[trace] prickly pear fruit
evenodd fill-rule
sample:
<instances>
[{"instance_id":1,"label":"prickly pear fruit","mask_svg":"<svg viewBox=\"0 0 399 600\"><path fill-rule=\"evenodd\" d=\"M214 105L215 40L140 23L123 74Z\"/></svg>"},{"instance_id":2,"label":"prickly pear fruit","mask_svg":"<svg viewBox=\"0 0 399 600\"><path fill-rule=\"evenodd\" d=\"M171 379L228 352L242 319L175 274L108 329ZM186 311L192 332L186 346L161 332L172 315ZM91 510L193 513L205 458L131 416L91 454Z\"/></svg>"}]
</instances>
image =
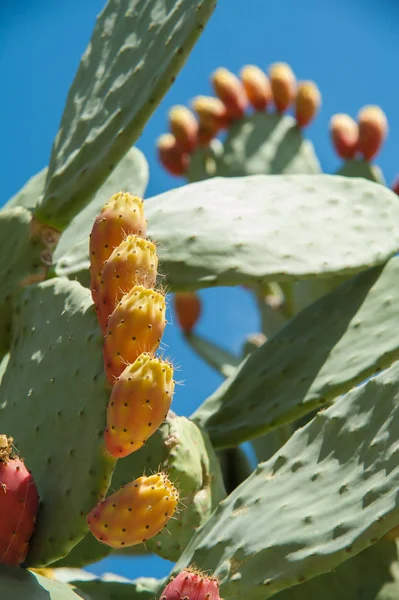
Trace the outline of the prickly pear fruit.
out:
<instances>
[{"instance_id":1,"label":"prickly pear fruit","mask_svg":"<svg viewBox=\"0 0 399 600\"><path fill-rule=\"evenodd\" d=\"M114 548L133 546L146 541L154 536L162 530L173 515L176 509L179 497L178 492L165 473L158 473L150 476L143 476L124 486L96 506L87 516L88 527L97 540Z\"/></svg>"},{"instance_id":2,"label":"prickly pear fruit","mask_svg":"<svg viewBox=\"0 0 399 600\"><path fill-rule=\"evenodd\" d=\"M174 311L181 329L185 334L189 334L197 323L201 313L201 301L198 295L194 292L177 292L174 296Z\"/></svg>"},{"instance_id":3,"label":"prickly pear fruit","mask_svg":"<svg viewBox=\"0 0 399 600\"><path fill-rule=\"evenodd\" d=\"M200 125L198 131L198 145L201 146L208 146L212 139L216 137L219 131L219 129L217 126L216 128L206 127L204 125Z\"/></svg>"},{"instance_id":4,"label":"prickly pear fruit","mask_svg":"<svg viewBox=\"0 0 399 600\"><path fill-rule=\"evenodd\" d=\"M295 98L296 92L296 78L290 66L285 63L276 63L270 66L269 73L271 86L274 103L278 112L283 112L288 109L288 108Z\"/></svg>"},{"instance_id":5,"label":"prickly pear fruit","mask_svg":"<svg viewBox=\"0 0 399 600\"><path fill-rule=\"evenodd\" d=\"M227 69L225 68L219 68L211 75L211 81L215 92L225 106L227 110L228 117L234 120L241 119L244 115L248 104L248 100L245 91L245 89L240 79Z\"/></svg>"},{"instance_id":6,"label":"prickly pear fruit","mask_svg":"<svg viewBox=\"0 0 399 600\"><path fill-rule=\"evenodd\" d=\"M0 435L0 564L12 566L18 566L24 561L28 551L30 539L34 531L36 518L39 506L39 499L37 489L32 476L21 459L12 456L12 438L8 438L4 435Z\"/></svg>"},{"instance_id":7,"label":"prickly pear fruit","mask_svg":"<svg viewBox=\"0 0 399 600\"><path fill-rule=\"evenodd\" d=\"M110 385L114 384L115 378L119 377L127 365L133 363L142 352L151 352L155 351L161 340L166 323L165 319L166 305L164 295L140 285L135 285L130 292L123 296L108 320L104 342L103 351L105 371Z\"/></svg>"},{"instance_id":8,"label":"prickly pear fruit","mask_svg":"<svg viewBox=\"0 0 399 600\"><path fill-rule=\"evenodd\" d=\"M147 440L159 427L166 417L170 407L174 390L173 371L172 365L149 354L142 353L133 364L128 365L116 381L113 387L107 411L107 425L104 435L106 447L110 454L116 458L124 457L141 448Z\"/></svg>"},{"instance_id":9,"label":"prickly pear fruit","mask_svg":"<svg viewBox=\"0 0 399 600\"><path fill-rule=\"evenodd\" d=\"M197 96L192 102L192 106L198 117L200 126L213 131L217 132L225 128L229 125L229 120L226 107L220 99L206 96Z\"/></svg>"},{"instance_id":10,"label":"prickly pear fruit","mask_svg":"<svg viewBox=\"0 0 399 600\"><path fill-rule=\"evenodd\" d=\"M155 245L147 239L134 235L128 235L112 253L105 263L102 271L98 293L97 312L99 322L101 329L105 334L108 318L124 295L136 285L140 284L152 289L156 281L158 262Z\"/></svg>"},{"instance_id":11,"label":"prickly pear fruit","mask_svg":"<svg viewBox=\"0 0 399 600\"><path fill-rule=\"evenodd\" d=\"M193 113L186 107L182 105L175 105L169 112L169 125L171 133L173 134L176 140L176 146L184 152L190 153L195 149L197 142L198 123Z\"/></svg>"},{"instance_id":12,"label":"prickly pear fruit","mask_svg":"<svg viewBox=\"0 0 399 600\"><path fill-rule=\"evenodd\" d=\"M97 301L98 289L101 273L104 263L109 257L112 252L128 234L132 234L145 235L147 224L144 215L144 204L142 199L127 193L119 192L111 197L95 220L92 229L90 236L90 265L91 287L92 297L95 304Z\"/></svg>"},{"instance_id":13,"label":"prickly pear fruit","mask_svg":"<svg viewBox=\"0 0 399 600\"><path fill-rule=\"evenodd\" d=\"M321 94L316 84L311 81L299 82L297 91L295 109L295 117L299 127L306 127L315 117L321 105Z\"/></svg>"},{"instance_id":14,"label":"prickly pear fruit","mask_svg":"<svg viewBox=\"0 0 399 600\"><path fill-rule=\"evenodd\" d=\"M272 93L269 79L265 73L258 67L254 65L247 65L241 70L240 75L241 80L244 86L245 91L249 101L253 108L258 111L264 111L269 103L272 101Z\"/></svg>"},{"instance_id":15,"label":"prickly pear fruit","mask_svg":"<svg viewBox=\"0 0 399 600\"><path fill-rule=\"evenodd\" d=\"M386 116L380 107L376 106L366 106L358 113L359 136L357 146L357 151L363 155L364 159L369 161L377 155L387 135L388 129L388 124Z\"/></svg>"},{"instance_id":16,"label":"prickly pear fruit","mask_svg":"<svg viewBox=\"0 0 399 600\"><path fill-rule=\"evenodd\" d=\"M357 123L347 114L335 114L330 121L330 134L334 148L338 156L346 160L353 159L356 153L359 131Z\"/></svg>"},{"instance_id":17,"label":"prickly pear fruit","mask_svg":"<svg viewBox=\"0 0 399 600\"><path fill-rule=\"evenodd\" d=\"M190 157L188 153L182 151L182 149L178 147L175 136L169 133L167 133L160 136L157 141L157 148L158 158L163 167L172 175L177 176L182 176L187 171L190 161Z\"/></svg>"},{"instance_id":18,"label":"prickly pear fruit","mask_svg":"<svg viewBox=\"0 0 399 600\"><path fill-rule=\"evenodd\" d=\"M218 579L207 576L196 569L189 568L182 571L171 581L167 585L161 593L160 600L220 600Z\"/></svg>"}]
</instances>

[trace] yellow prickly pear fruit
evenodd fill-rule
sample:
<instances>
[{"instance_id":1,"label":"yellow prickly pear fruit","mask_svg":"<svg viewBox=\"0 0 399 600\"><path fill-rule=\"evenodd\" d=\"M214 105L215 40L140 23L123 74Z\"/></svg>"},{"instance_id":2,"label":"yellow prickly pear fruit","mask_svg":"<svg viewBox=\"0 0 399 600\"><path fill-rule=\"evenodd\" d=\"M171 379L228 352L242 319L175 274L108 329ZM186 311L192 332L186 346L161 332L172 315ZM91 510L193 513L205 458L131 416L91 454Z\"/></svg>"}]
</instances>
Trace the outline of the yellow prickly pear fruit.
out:
<instances>
[{"instance_id":1,"label":"yellow prickly pear fruit","mask_svg":"<svg viewBox=\"0 0 399 600\"><path fill-rule=\"evenodd\" d=\"M206 96L197 96L192 102L192 106L197 115L199 120L200 128L203 127L209 130L215 131L215 135L220 130L226 128L229 123L226 107L220 99Z\"/></svg>"},{"instance_id":2,"label":"yellow prickly pear fruit","mask_svg":"<svg viewBox=\"0 0 399 600\"><path fill-rule=\"evenodd\" d=\"M299 127L306 127L315 117L321 105L321 94L316 84L311 81L305 81L298 84L295 107L295 117Z\"/></svg>"},{"instance_id":3,"label":"yellow prickly pear fruit","mask_svg":"<svg viewBox=\"0 0 399 600\"><path fill-rule=\"evenodd\" d=\"M178 492L165 473L158 473L153 475L141 477L124 486L96 506L87 516L88 528L98 541L115 548L127 547L139 544L153 537L163 529L175 512L179 498Z\"/></svg>"},{"instance_id":4,"label":"yellow prickly pear fruit","mask_svg":"<svg viewBox=\"0 0 399 600\"><path fill-rule=\"evenodd\" d=\"M346 160L353 159L356 153L356 147L357 147L359 131L357 123L347 114L335 114L330 121L330 134L334 148L338 156Z\"/></svg>"},{"instance_id":5,"label":"yellow prickly pear fruit","mask_svg":"<svg viewBox=\"0 0 399 600\"><path fill-rule=\"evenodd\" d=\"M179 148L175 136L169 133L167 133L160 136L157 141L157 148L158 158L163 167L171 174L175 176L183 176L188 168L190 160L190 155Z\"/></svg>"},{"instance_id":6,"label":"yellow prickly pear fruit","mask_svg":"<svg viewBox=\"0 0 399 600\"><path fill-rule=\"evenodd\" d=\"M124 457L141 448L152 434L156 431L167 416L171 403L174 390L173 369L170 363L161 360L149 354L144 353L139 356L133 364L127 366L114 384L107 410L107 425L104 435L106 447L109 453L116 458Z\"/></svg>"},{"instance_id":7,"label":"yellow prickly pear fruit","mask_svg":"<svg viewBox=\"0 0 399 600\"><path fill-rule=\"evenodd\" d=\"M201 311L201 301L198 295L194 292L179 292L174 294L174 298L173 299L175 315L182 330L185 334L189 334L192 330L200 317Z\"/></svg>"},{"instance_id":8,"label":"yellow prickly pear fruit","mask_svg":"<svg viewBox=\"0 0 399 600\"><path fill-rule=\"evenodd\" d=\"M245 88L239 78L235 76L232 72L225 68L219 68L211 75L211 81L216 94L226 107L228 117L233 120L241 119L244 115L248 104L248 100L245 92Z\"/></svg>"},{"instance_id":9,"label":"yellow prickly pear fruit","mask_svg":"<svg viewBox=\"0 0 399 600\"><path fill-rule=\"evenodd\" d=\"M140 284L152 289L156 281L158 262L155 245L147 239L134 235L128 235L112 253L104 264L99 286L97 307L97 314L101 329L105 334L108 318L124 295L136 285Z\"/></svg>"},{"instance_id":10,"label":"yellow prickly pear fruit","mask_svg":"<svg viewBox=\"0 0 399 600\"><path fill-rule=\"evenodd\" d=\"M282 112L286 111L295 98L296 92L296 78L290 66L285 63L276 63L270 66L269 73L271 86L274 103L278 112Z\"/></svg>"},{"instance_id":11,"label":"yellow prickly pear fruit","mask_svg":"<svg viewBox=\"0 0 399 600\"><path fill-rule=\"evenodd\" d=\"M90 264L91 290L93 301L97 302L99 282L104 263L113 251L122 241L129 234L145 235L147 224L144 215L144 204L142 199L129 193L119 192L111 197L95 220L92 229L90 236L89 250L90 254Z\"/></svg>"},{"instance_id":12,"label":"yellow prickly pear fruit","mask_svg":"<svg viewBox=\"0 0 399 600\"><path fill-rule=\"evenodd\" d=\"M175 105L169 112L169 125L171 133L173 134L176 140L176 146L184 152L191 153L195 148L197 144L198 123L194 115L187 107L180 105Z\"/></svg>"},{"instance_id":13,"label":"yellow prickly pear fruit","mask_svg":"<svg viewBox=\"0 0 399 600\"><path fill-rule=\"evenodd\" d=\"M244 86L245 91L249 101L253 108L258 111L264 111L272 100L272 93L270 81L266 74L258 67L254 65L247 65L241 70L240 75L241 80Z\"/></svg>"},{"instance_id":14,"label":"yellow prickly pear fruit","mask_svg":"<svg viewBox=\"0 0 399 600\"><path fill-rule=\"evenodd\" d=\"M108 381L112 385L128 364L133 363L142 352L154 352L158 347L162 337L166 323L165 318L166 308L165 297L160 293L140 285L135 285L130 292L124 295L108 319L103 349L104 366Z\"/></svg>"},{"instance_id":15,"label":"yellow prickly pear fruit","mask_svg":"<svg viewBox=\"0 0 399 600\"><path fill-rule=\"evenodd\" d=\"M366 106L359 112L358 116L359 136L357 146L357 151L363 155L364 159L369 161L377 155L388 133L388 124L386 116L380 107L376 106Z\"/></svg>"}]
</instances>

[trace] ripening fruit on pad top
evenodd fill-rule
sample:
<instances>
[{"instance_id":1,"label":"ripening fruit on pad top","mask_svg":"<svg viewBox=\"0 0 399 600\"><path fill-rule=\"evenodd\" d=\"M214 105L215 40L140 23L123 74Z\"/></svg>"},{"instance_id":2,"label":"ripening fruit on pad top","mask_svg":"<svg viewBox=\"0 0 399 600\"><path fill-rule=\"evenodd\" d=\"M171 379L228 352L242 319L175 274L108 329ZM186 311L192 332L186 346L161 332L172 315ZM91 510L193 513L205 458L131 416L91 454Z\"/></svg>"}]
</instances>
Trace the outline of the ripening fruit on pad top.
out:
<instances>
[{"instance_id":1,"label":"ripening fruit on pad top","mask_svg":"<svg viewBox=\"0 0 399 600\"><path fill-rule=\"evenodd\" d=\"M119 192L111 197L95 220L91 231L89 248L90 258L90 269L91 283L90 285L94 304L97 300L97 292L101 273L104 263L109 257L115 247L119 246L123 239L129 234L145 235L147 224L144 215L144 204L142 199L127 193Z\"/></svg>"},{"instance_id":2,"label":"ripening fruit on pad top","mask_svg":"<svg viewBox=\"0 0 399 600\"><path fill-rule=\"evenodd\" d=\"M157 278L158 259L155 245L147 239L134 235L128 235L112 253L105 263L102 272L98 294L97 313L101 329L105 334L108 318L122 298L124 294L128 293L134 286L139 284L152 289Z\"/></svg>"},{"instance_id":3,"label":"ripening fruit on pad top","mask_svg":"<svg viewBox=\"0 0 399 600\"><path fill-rule=\"evenodd\" d=\"M107 325L103 348L104 366L109 383L113 385L115 378L119 377L127 365L133 363L142 352L154 352L158 347L162 337L166 323L165 319L166 307L165 297L160 293L137 284L128 294L123 296L121 300L109 318Z\"/></svg>"},{"instance_id":4,"label":"ripening fruit on pad top","mask_svg":"<svg viewBox=\"0 0 399 600\"><path fill-rule=\"evenodd\" d=\"M283 112L289 108L295 97L296 93L296 78L290 66L285 63L276 63L270 66L269 73L274 103L278 112Z\"/></svg>"},{"instance_id":5,"label":"ripening fruit on pad top","mask_svg":"<svg viewBox=\"0 0 399 600\"><path fill-rule=\"evenodd\" d=\"M199 571L194 569L186 569L182 571L171 581L168 584L161 593L160 600L220 600L218 579L206 576Z\"/></svg>"},{"instance_id":6,"label":"ripening fruit on pad top","mask_svg":"<svg viewBox=\"0 0 399 600\"><path fill-rule=\"evenodd\" d=\"M201 312L201 301L198 295L194 292L176 292L173 299L174 305L174 309L177 320L182 330L186 334L190 334L199 319Z\"/></svg>"},{"instance_id":7,"label":"ripening fruit on pad top","mask_svg":"<svg viewBox=\"0 0 399 600\"><path fill-rule=\"evenodd\" d=\"M32 476L21 459L12 457L11 453L12 447L12 438L8 438L4 435L0 435L0 564L12 566L18 566L24 561L28 551L30 539L34 531L36 518L39 507L39 499L37 489Z\"/></svg>"},{"instance_id":8,"label":"ripening fruit on pad top","mask_svg":"<svg viewBox=\"0 0 399 600\"><path fill-rule=\"evenodd\" d=\"M178 503L179 497L178 492L165 473L159 473L149 476L143 476L124 486L96 506L87 517L88 527L97 540L114 548L126 547L136 545L146 541L154 536L164 528L174 513Z\"/></svg>"},{"instance_id":9,"label":"ripening fruit on pad top","mask_svg":"<svg viewBox=\"0 0 399 600\"><path fill-rule=\"evenodd\" d=\"M114 458L120 458L128 455L142 447L146 441L159 427L166 417L170 407L174 391L173 368L170 363L161 360L149 354L141 354L133 364L127 366L115 383L113 387L107 411L107 427L104 434L106 448Z\"/></svg>"},{"instance_id":10,"label":"ripening fruit on pad top","mask_svg":"<svg viewBox=\"0 0 399 600\"><path fill-rule=\"evenodd\" d=\"M228 116L234 120L240 119L244 116L246 108L248 104L248 99L243 84L240 79L227 69L222 67L218 69L212 74L211 79L214 90L216 94L226 107Z\"/></svg>"}]
</instances>

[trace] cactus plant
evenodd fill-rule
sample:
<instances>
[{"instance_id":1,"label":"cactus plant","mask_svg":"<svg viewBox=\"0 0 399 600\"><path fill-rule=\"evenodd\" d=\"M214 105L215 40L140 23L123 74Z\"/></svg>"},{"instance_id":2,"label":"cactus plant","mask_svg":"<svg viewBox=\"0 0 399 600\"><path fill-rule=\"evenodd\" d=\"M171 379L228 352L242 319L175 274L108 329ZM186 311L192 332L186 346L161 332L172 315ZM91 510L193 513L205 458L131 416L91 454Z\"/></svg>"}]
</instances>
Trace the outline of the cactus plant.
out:
<instances>
[{"instance_id":1,"label":"cactus plant","mask_svg":"<svg viewBox=\"0 0 399 600\"><path fill-rule=\"evenodd\" d=\"M399 587L394 572L399 504L398 432L399 340L396 311L399 300L399 209L396 186L389 190L373 160L387 136L388 123L380 108L364 107L356 120L343 113L332 118L329 136L343 163L336 175L324 174L304 130L316 116L322 98L315 83L298 81L289 64L277 62L266 73L254 64L242 68L239 77L222 67L211 75L215 97L197 96L192 111L182 105L169 110L169 133L158 142L158 157L168 170L192 182L142 202L149 175L145 157L131 145L180 68L213 9L215 0L157 0L151 8L137 0L108 0L70 91L49 164L29 181L0 211L0 235L3 242L0 275L0 489L4 517L0 518L0 590L5 598L98 599L213 597L254 599L338 597L394 598ZM186 419L169 410L175 385L173 366L159 348L166 321L165 291L174 293L175 314L185 342L224 377L223 383ZM259 309L259 332L243 342L241 357L195 330L202 306L195 291L217 285L246 287ZM87 576L77 568L122 551L133 559L136 552L153 552L176 563L167 581ZM12 437L21 456L7 461ZM243 442L252 441L256 456L249 459Z\"/></svg>"}]
</instances>

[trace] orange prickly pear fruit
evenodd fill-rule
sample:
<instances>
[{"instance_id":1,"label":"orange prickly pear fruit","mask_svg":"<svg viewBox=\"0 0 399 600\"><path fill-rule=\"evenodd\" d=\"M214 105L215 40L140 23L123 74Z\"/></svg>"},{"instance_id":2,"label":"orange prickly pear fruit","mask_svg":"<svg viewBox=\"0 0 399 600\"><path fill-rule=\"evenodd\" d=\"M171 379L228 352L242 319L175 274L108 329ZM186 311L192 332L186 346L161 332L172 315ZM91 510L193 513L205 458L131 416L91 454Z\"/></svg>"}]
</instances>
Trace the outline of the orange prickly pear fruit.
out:
<instances>
[{"instance_id":1,"label":"orange prickly pear fruit","mask_svg":"<svg viewBox=\"0 0 399 600\"><path fill-rule=\"evenodd\" d=\"M169 125L171 133L173 134L176 140L176 146L184 152L190 153L195 149L197 142L198 122L194 115L187 107L180 105L175 105L169 112Z\"/></svg>"},{"instance_id":2,"label":"orange prickly pear fruit","mask_svg":"<svg viewBox=\"0 0 399 600\"><path fill-rule=\"evenodd\" d=\"M174 294L174 309L177 319L182 330L185 334L189 334L193 329L199 319L201 312L201 301L198 295L194 292L179 292Z\"/></svg>"},{"instance_id":3,"label":"orange prickly pear fruit","mask_svg":"<svg viewBox=\"0 0 399 600\"><path fill-rule=\"evenodd\" d=\"M39 497L33 477L20 458L12 456L12 445L13 439L0 434L0 564L12 566L18 566L25 560L29 547L30 539L34 531L39 505Z\"/></svg>"},{"instance_id":4,"label":"orange prickly pear fruit","mask_svg":"<svg viewBox=\"0 0 399 600\"><path fill-rule=\"evenodd\" d=\"M298 84L295 107L295 117L299 127L306 127L315 117L321 105L321 94L316 84L311 81L305 81Z\"/></svg>"},{"instance_id":5,"label":"orange prickly pear fruit","mask_svg":"<svg viewBox=\"0 0 399 600\"><path fill-rule=\"evenodd\" d=\"M145 235L146 231L147 225L144 215L144 204L142 199L129 193L119 192L111 197L95 220L91 231L89 244L90 260L91 294L95 304L97 301L98 289L102 270L104 263L109 257L112 252L128 234L132 234Z\"/></svg>"},{"instance_id":6,"label":"orange prickly pear fruit","mask_svg":"<svg viewBox=\"0 0 399 600\"><path fill-rule=\"evenodd\" d=\"M190 155L182 150L178 145L175 136L169 133L167 133L160 136L157 141L157 145L158 159L165 169L171 174L175 176L183 176L188 168L190 160Z\"/></svg>"},{"instance_id":7,"label":"orange prickly pear fruit","mask_svg":"<svg viewBox=\"0 0 399 600\"><path fill-rule=\"evenodd\" d=\"M203 127L209 130L215 131L215 135L219 130L227 128L229 122L226 107L220 99L206 96L197 96L192 102L193 110L197 113L200 128Z\"/></svg>"},{"instance_id":8,"label":"orange prickly pear fruit","mask_svg":"<svg viewBox=\"0 0 399 600\"><path fill-rule=\"evenodd\" d=\"M219 589L219 583L216 578L207 576L197 569L188 568L182 571L174 578L167 585L161 593L160 600L220 600Z\"/></svg>"},{"instance_id":9,"label":"orange prickly pear fruit","mask_svg":"<svg viewBox=\"0 0 399 600\"><path fill-rule=\"evenodd\" d=\"M272 93L270 81L266 74L258 67L254 65L247 65L241 70L240 75L245 91L250 103L255 110L260 111L266 110L267 106L272 100Z\"/></svg>"},{"instance_id":10,"label":"orange prickly pear fruit","mask_svg":"<svg viewBox=\"0 0 399 600\"><path fill-rule=\"evenodd\" d=\"M219 128L214 128L206 127L202 125L201 124L198 130L198 145L201 146L208 146L212 139L214 139L217 135L219 131Z\"/></svg>"},{"instance_id":11,"label":"orange prickly pear fruit","mask_svg":"<svg viewBox=\"0 0 399 600\"><path fill-rule=\"evenodd\" d=\"M377 155L387 135L388 129L388 124L386 116L380 107L376 106L366 106L359 112L358 117L359 134L357 146L357 151L363 155L364 159L369 161Z\"/></svg>"},{"instance_id":12,"label":"orange prickly pear fruit","mask_svg":"<svg viewBox=\"0 0 399 600\"><path fill-rule=\"evenodd\" d=\"M107 411L107 425L104 435L106 447L109 453L116 458L125 457L142 447L150 436L157 430L166 417L170 407L174 390L173 369L170 363L161 360L149 354L144 353L139 356L133 364L127 366L115 382L112 391Z\"/></svg>"},{"instance_id":13,"label":"orange prickly pear fruit","mask_svg":"<svg viewBox=\"0 0 399 600\"><path fill-rule=\"evenodd\" d=\"M124 486L101 502L87 515L88 528L98 541L114 548L128 547L144 542L153 537L163 529L175 512L179 498L178 492L165 473L158 473L153 475L141 477Z\"/></svg>"},{"instance_id":14,"label":"orange prickly pear fruit","mask_svg":"<svg viewBox=\"0 0 399 600\"><path fill-rule=\"evenodd\" d=\"M132 289L135 285L140 284L152 289L156 281L158 262L155 245L147 239L134 235L128 235L112 253L105 263L102 271L98 293L97 314L101 330L105 333L108 318L124 295Z\"/></svg>"},{"instance_id":15,"label":"orange prickly pear fruit","mask_svg":"<svg viewBox=\"0 0 399 600\"><path fill-rule=\"evenodd\" d=\"M296 78L290 66L285 63L276 63L270 66L269 73L271 86L274 103L278 112L283 112L287 110L295 98L296 92Z\"/></svg>"},{"instance_id":16,"label":"orange prickly pear fruit","mask_svg":"<svg viewBox=\"0 0 399 600\"><path fill-rule=\"evenodd\" d=\"M243 85L239 78L235 76L232 72L225 68L219 68L212 74L211 79L214 90L216 94L226 107L228 117L232 120L237 120L243 117L248 104L248 99Z\"/></svg>"},{"instance_id":17,"label":"orange prickly pear fruit","mask_svg":"<svg viewBox=\"0 0 399 600\"><path fill-rule=\"evenodd\" d=\"M127 364L133 363L142 352L152 352L156 350L161 340L166 323L165 319L166 305L164 296L160 293L140 285L135 285L130 292L124 295L108 319L103 349L104 365L108 381L112 385L124 370Z\"/></svg>"},{"instance_id":18,"label":"orange prickly pear fruit","mask_svg":"<svg viewBox=\"0 0 399 600\"><path fill-rule=\"evenodd\" d=\"M358 140L359 131L357 123L347 114L335 114L330 121L330 133L333 145L338 156L346 160L352 159L355 157Z\"/></svg>"}]
</instances>

